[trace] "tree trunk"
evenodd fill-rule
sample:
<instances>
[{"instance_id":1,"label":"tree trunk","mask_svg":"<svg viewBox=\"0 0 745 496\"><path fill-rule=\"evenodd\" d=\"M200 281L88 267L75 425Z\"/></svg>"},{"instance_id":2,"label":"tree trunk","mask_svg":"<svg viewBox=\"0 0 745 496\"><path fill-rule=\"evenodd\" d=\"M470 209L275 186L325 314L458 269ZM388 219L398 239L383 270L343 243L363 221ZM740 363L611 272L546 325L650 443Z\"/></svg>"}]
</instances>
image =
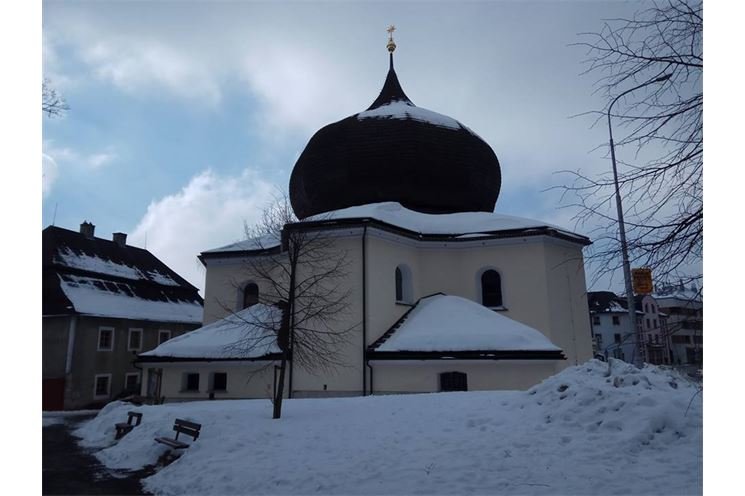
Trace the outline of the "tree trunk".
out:
<instances>
[{"instance_id":1,"label":"tree trunk","mask_svg":"<svg viewBox=\"0 0 745 496\"><path fill-rule=\"evenodd\" d=\"M276 390L275 395L273 406L273 419L278 419L281 417L281 413L283 397L284 383L285 373L287 362L287 351L283 351L281 361L280 370L279 383Z\"/></svg>"}]
</instances>

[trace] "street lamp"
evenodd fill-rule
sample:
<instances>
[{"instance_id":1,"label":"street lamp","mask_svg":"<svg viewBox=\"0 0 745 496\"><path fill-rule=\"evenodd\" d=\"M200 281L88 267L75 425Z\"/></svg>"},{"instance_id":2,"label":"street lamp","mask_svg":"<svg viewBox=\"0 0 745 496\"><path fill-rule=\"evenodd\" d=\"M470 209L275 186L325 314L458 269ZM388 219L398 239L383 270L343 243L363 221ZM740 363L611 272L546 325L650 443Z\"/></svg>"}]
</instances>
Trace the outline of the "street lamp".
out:
<instances>
[{"instance_id":1,"label":"street lamp","mask_svg":"<svg viewBox=\"0 0 745 496\"><path fill-rule=\"evenodd\" d=\"M622 204L619 186L611 122L611 108L621 97L636 90L651 84L665 81L670 79L671 74L666 74L627 90L617 96L610 104L607 111L609 137L615 189L617 211L620 235L624 275L627 298L627 302L629 317L632 333L636 334L634 356L636 365L641 367L641 334L637 331L635 306L625 229Z\"/></svg>"}]
</instances>

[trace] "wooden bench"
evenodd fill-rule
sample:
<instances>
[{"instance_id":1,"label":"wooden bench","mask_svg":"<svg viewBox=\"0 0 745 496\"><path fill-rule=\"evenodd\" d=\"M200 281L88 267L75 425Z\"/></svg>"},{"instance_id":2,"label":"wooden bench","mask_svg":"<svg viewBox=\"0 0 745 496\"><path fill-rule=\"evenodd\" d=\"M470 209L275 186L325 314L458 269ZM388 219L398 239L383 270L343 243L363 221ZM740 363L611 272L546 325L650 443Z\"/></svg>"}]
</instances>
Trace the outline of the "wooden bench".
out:
<instances>
[{"instance_id":1,"label":"wooden bench","mask_svg":"<svg viewBox=\"0 0 745 496\"><path fill-rule=\"evenodd\" d=\"M179 434L184 434L192 437L193 441L196 441L200 433L201 424L191 422L181 419L176 419L174 425L173 430L177 432L174 438L159 437L154 439L157 442L166 445L174 449L184 449L189 447L189 444L179 441L178 440Z\"/></svg>"},{"instance_id":2,"label":"wooden bench","mask_svg":"<svg viewBox=\"0 0 745 496\"><path fill-rule=\"evenodd\" d=\"M140 413L131 411L127 413L128 417L127 422L124 422L115 424L116 432L115 439L119 439L131 431L136 426L140 425L143 413ZM136 418L136 423L132 424L132 420Z\"/></svg>"}]
</instances>

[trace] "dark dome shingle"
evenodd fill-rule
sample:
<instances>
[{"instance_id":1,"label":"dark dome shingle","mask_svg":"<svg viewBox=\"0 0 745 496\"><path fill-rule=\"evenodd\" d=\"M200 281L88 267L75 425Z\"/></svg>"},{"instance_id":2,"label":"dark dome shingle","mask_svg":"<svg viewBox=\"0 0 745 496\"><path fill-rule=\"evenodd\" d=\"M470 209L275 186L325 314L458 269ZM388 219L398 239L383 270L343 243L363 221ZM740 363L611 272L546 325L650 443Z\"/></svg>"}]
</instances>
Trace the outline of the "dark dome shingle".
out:
<instances>
[{"instance_id":1,"label":"dark dome shingle","mask_svg":"<svg viewBox=\"0 0 745 496\"><path fill-rule=\"evenodd\" d=\"M501 174L498 160L490 146L467 128L452 118L415 106L401 89L390 57L391 65L384 86L375 102L365 111L324 127L313 136L296 163L290 179L290 198L295 213L299 219L352 206L389 201L398 202L409 209L430 213L448 213L474 211L493 211L501 185Z\"/></svg>"}]
</instances>

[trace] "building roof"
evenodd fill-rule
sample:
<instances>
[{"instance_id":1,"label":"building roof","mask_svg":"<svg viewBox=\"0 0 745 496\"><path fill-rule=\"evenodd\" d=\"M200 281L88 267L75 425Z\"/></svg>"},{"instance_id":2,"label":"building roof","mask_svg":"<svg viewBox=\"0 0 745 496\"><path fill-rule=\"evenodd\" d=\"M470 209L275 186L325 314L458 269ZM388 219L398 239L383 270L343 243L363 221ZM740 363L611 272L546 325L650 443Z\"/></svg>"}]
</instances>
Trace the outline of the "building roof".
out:
<instances>
[{"instance_id":1,"label":"building roof","mask_svg":"<svg viewBox=\"0 0 745 496\"><path fill-rule=\"evenodd\" d=\"M92 236L50 225L42 231L43 258L42 269L42 315L82 314L107 317L168 322L201 323L203 301L197 289L147 250Z\"/></svg>"},{"instance_id":2,"label":"building roof","mask_svg":"<svg viewBox=\"0 0 745 496\"><path fill-rule=\"evenodd\" d=\"M299 220L317 214L359 205L383 202L398 202L410 209L429 213L446 213L472 211L493 212L501 186L501 171L497 157L487 143L465 126L454 119L417 106L405 94L398 80L391 55L389 71L380 94L368 109L322 128L312 137L295 164L290 181L290 199Z\"/></svg>"},{"instance_id":3,"label":"building roof","mask_svg":"<svg viewBox=\"0 0 745 496\"><path fill-rule=\"evenodd\" d=\"M626 297L619 296L612 292L608 291L587 292L588 300L588 306L591 313L617 313L624 314L628 313L628 303ZM642 301L645 295L634 295L636 313L644 313L642 310Z\"/></svg>"},{"instance_id":4,"label":"building roof","mask_svg":"<svg viewBox=\"0 0 745 496\"><path fill-rule=\"evenodd\" d=\"M488 212L464 212L448 214L429 214L411 210L394 201L374 204L357 206L308 217L302 221L288 225L289 228L318 227L323 228L346 227L353 225L368 225L395 232L401 235L422 241L437 241L464 242L482 239L520 237L546 235L585 245L590 244L590 239L555 225L531 219ZM277 248L281 242L274 238L263 238L242 241L202 252L199 259L238 256L254 252L258 253Z\"/></svg>"},{"instance_id":5,"label":"building roof","mask_svg":"<svg viewBox=\"0 0 745 496\"><path fill-rule=\"evenodd\" d=\"M484 359L563 359L562 350L556 346L541 332L465 298L438 293L421 299L379 339L369 347L368 357L372 359L441 359L445 358Z\"/></svg>"},{"instance_id":6,"label":"building roof","mask_svg":"<svg viewBox=\"0 0 745 496\"><path fill-rule=\"evenodd\" d=\"M153 362L170 361L252 360L277 358L281 351L277 344L276 334L273 330L279 328L282 315L279 307L263 304L257 304L217 321L169 340L152 350L142 353L137 357L141 361Z\"/></svg>"}]
</instances>

